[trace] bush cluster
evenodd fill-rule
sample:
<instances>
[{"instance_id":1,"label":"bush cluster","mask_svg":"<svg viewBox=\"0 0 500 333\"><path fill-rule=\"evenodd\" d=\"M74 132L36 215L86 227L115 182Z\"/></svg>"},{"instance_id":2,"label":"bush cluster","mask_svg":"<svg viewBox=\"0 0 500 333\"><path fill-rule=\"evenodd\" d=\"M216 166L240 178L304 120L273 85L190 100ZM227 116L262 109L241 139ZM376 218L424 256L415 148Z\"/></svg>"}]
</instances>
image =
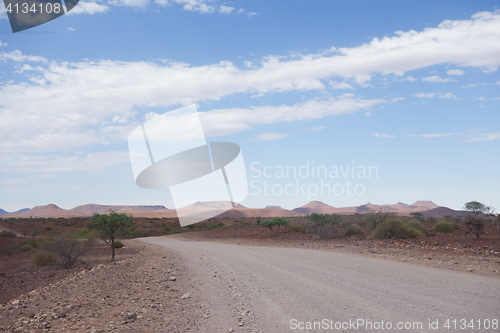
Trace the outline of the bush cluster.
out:
<instances>
[{"instance_id":1,"label":"bush cluster","mask_svg":"<svg viewBox=\"0 0 500 333\"><path fill-rule=\"evenodd\" d=\"M289 228L289 232L302 232L303 227L298 225L294 225Z\"/></svg>"},{"instance_id":2,"label":"bush cluster","mask_svg":"<svg viewBox=\"0 0 500 333\"><path fill-rule=\"evenodd\" d=\"M344 231L344 236L358 235L362 235L364 234L364 230L359 225L355 224L350 224Z\"/></svg>"},{"instance_id":3,"label":"bush cluster","mask_svg":"<svg viewBox=\"0 0 500 333\"><path fill-rule=\"evenodd\" d=\"M452 233L455 229L453 223L445 221L440 221L434 226L434 230L435 232L444 233Z\"/></svg>"},{"instance_id":4,"label":"bush cluster","mask_svg":"<svg viewBox=\"0 0 500 333\"><path fill-rule=\"evenodd\" d=\"M120 248L124 247L124 245L121 241L117 240L115 240L114 243L114 248Z\"/></svg>"},{"instance_id":5,"label":"bush cluster","mask_svg":"<svg viewBox=\"0 0 500 333\"><path fill-rule=\"evenodd\" d=\"M411 224L400 218L392 218L387 220L386 220L377 226L373 234L373 238L380 239L399 239L422 238L426 235L420 230L416 228L411 226Z\"/></svg>"},{"instance_id":6,"label":"bush cluster","mask_svg":"<svg viewBox=\"0 0 500 333\"><path fill-rule=\"evenodd\" d=\"M23 245L18 248L19 253L20 252L33 252L34 250L32 246L28 245Z\"/></svg>"},{"instance_id":7,"label":"bush cluster","mask_svg":"<svg viewBox=\"0 0 500 333\"><path fill-rule=\"evenodd\" d=\"M51 264L55 262L55 257L52 253L45 251L44 251L37 253L32 259L32 263L37 266L45 266Z\"/></svg>"},{"instance_id":8,"label":"bush cluster","mask_svg":"<svg viewBox=\"0 0 500 333\"><path fill-rule=\"evenodd\" d=\"M410 221L409 223L410 227L411 227L420 231L426 236L428 236L429 232L429 231L421 222L417 221Z\"/></svg>"},{"instance_id":9,"label":"bush cluster","mask_svg":"<svg viewBox=\"0 0 500 333\"><path fill-rule=\"evenodd\" d=\"M0 232L0 237L17 237L15 233L11 231L4 230Z\"/></svg>"},{"instance_id":10,"label":"bush cluster","mask_svg":"<svg viewBox=\"0 0 500 333\"><path fill-rule=\"evenodd\" d=\"M38 244L36 240L32 239L24 239L21 243L21 245L29 245L33 247L33 248L37 247Z\"/></svg>"}]
</instances>

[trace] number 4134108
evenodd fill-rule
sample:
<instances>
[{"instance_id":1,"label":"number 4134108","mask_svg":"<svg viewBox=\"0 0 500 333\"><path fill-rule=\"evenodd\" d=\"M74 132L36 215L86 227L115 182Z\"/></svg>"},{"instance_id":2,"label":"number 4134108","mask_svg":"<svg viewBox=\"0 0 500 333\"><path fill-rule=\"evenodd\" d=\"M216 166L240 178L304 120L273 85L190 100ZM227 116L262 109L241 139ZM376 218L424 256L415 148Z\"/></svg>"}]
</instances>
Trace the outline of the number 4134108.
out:
<instances>
[{"instance_id":1,"label":"number 4134108","mask_svg":"<svg viewBox=\"0 0 500 333\"><path fill-rule=\"evenodd\" d=\"M470 319L472 320L460 319L452 319L454 320L447 319L444 324L443 327L447 329L473 330L478 329L490 329L490 328L495 330L499 328L499 319L491 319L493 320L487 319L482 320L480 319L476 320Z\"/></svg>"},{"instance_id":2,"label":"number 4134108","mask_svg":"<svg viewBox=\"0 0 500 333\"><path fill-rule=\"evenodd\" d=\"M60 3L53 4L49 2L45 3L35 3L31 4L25 3L14 3L16 4L9 3L6 8L6 12L19 14L20 13L27 14L32 13L30 14L43 13L56 13L56 14L60 13L62 9Z\"/></svg>"}]
</instances>

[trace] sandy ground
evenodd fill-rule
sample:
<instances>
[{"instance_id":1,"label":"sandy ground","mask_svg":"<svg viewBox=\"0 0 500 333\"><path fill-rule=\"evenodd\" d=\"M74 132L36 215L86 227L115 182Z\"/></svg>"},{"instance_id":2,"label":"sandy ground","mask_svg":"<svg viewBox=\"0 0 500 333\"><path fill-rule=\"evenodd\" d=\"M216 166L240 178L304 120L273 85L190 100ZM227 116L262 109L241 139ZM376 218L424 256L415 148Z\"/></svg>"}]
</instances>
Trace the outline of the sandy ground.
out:
<instances>
[{"instance_id":1,"label":"sandy ground","mask_svg":"<svg viewBox=\"0 0 500 333\"><path fill-rule=\"evenodd\" d=\"M223 229L217 233L206 231L128 241L129 255L123 256L114 264L104 260L101 264L77 267L66 276L54 276L45 287L34 285L32 292L27 284L24 294L0 306L0 332L238 332L292 332L290 320L305 323L324 319L343 322L361 319L376 321L415 321L428 325L429 320L465 319L488 320L499 319L498 302L500 298L499 255L496 240L479 243L456 245L441 235L438 243L430 239L406 241L378 241L353 238L325 240L304 240L302 235L286 234L275 237L231 237L233 230ZM6 291L15 283L30 281L28 276L1 276ZM424 325L422 330L404 330L410 332L465 332L451 329L428 330ZM247 233L260 233L262 228L248 228ZM327 330L345 333L353 329ZM479 330L475 328L464 331L490 332L483 329ZM207 234L214 238L207 243Z\"/></svg>"},{"instance_id":2,"label":"sandy ground","mask_svg":"<svg viewBox=\"0 0 500 333\"><path fill-rule=\"evenodd\" d=\"M212 332L207 324L212 314L201 297L203 291L193 278L188 269L176 254L170 251L127 241L128 246L135 246L140 253L112 263L99 264L91 269L78 270L71 276L24 294L4 305L0 305L0 332L110 332Z\"/></svg>"},{"instance_id":3,"label":"sandy ground","mask_svg":"<svg viewBox=\"0 0 500 333\"><path fill-rule=\"evenodd\" d=\"M415 332L428 331L429 320L434 323L437 319L443 326L447 319L464 318L468 320L498 320L500 316L497 308L500 297L500 280L494 278L377 258L319 250L226 244L210 242L178 240L172 237L154 237L141 240L147 243L161 246L170 251L176 251L191 271L195 280L201 283L211 283L212 287L206 289L203 297L213 302L225 304L226 310L216 313L223 326L232 326L236 319L239 330L250 332L294 332L293 319L301 323L330 321L341 322L368 320L372 322L411 323L422 323L422 327L404 331ZM374 331L362 325L356 329L361 332ZM434 332L451 332L446 328L441 326ZM227 316L227 308L233 311L233 318ZM317 328L307 331L316 332L323 331Z\"/></svg>"}]
</instances>

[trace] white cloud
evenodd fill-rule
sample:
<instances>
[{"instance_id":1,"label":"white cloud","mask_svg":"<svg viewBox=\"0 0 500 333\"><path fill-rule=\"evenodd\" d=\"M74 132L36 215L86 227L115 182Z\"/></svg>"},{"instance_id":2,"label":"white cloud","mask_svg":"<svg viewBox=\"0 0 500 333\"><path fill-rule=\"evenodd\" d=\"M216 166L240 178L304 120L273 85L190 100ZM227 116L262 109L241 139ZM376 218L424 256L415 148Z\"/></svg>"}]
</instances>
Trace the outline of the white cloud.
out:
<instances>
[{"instance_id":1,"label":"white cloud","mask_svg":"<svg viewBox=\"0 0 500 333\"><path fill-rule=\"evenodd\" d=\"M473 84L468 84L461 87L467 89L472 88L478 85L477 83L471 83Z\"/></svg>"},{"instance_id":2,"label":"white cloud","mask_svg":"<svg viewBox=\"0 0 500 333\"><path fill-rule=\"evenodd\" d=\"M21 62L27 61L36 62L47 62L47 59L43 57L39 56L26 56L22 54L19 50L15 50L8 53L4 52L0 53L0 61L4 61L4 62L8 61Z\"/></svg>"},{"instance_id":3,"label":"white cloud","mask_svg":"<svg viewBox=\"0 0 500 333\"><path fill-rule=\"evenodd\" d=\"M68 155L64 154L44 154L36 153L28 154L10 153L2 155L2 163L0 167L0 172L9 172L13 171L20 172L51 173L83 171L99 171L111 167L130 163L130 159L127 152L108 151L86 154L74 154Z\"/></svg>"},{"instance_id":4,"label":"white cloud","mask_svg":"<svg viewBox=\"0 0 500 333\"><path fill-rule=\"evenodd\" d=\"M414 82L418 80L418 78L415 78L411 76L408 76L403 79L410 82Z\"/></svg>"},{"instance_id":5,"label":"white cloud","mask_svg":"<svg viewBox=\"0 0 500 333\"><path fill-rule=\"evenodd\" d=\"M76 29L70 27L66 28L71 31L76 31Z\"/></svg>"},{"instance_id":6,"label":"white cloud","mask_svg":"<svg viewBox=\"0 0 500 333\"><path fill-rule=\"evenodd\" d=\"M428 82L441 83L452 82L456 82L455 80L447 78L442 78L438 76L428 76L430 77L426 77L422 78L422 81Z\"/></svg>"},{"instance_id":7,"label":"white cloud","mask_svg":"<svg viewBox=\"0 0 500 333\"><path fill-rule=\"evenodd\" d=\"M376 137L387 138L394 138L397 136L387 134L375 133L372 135Z\"/></svg>"},{"instance_id":8,"label":"white cloud","mask_svg":"<svg viewBox=\"0 0 500 333\"><path fill-rule=\"evenodd\" d=\"M477 101L481 101L484 100L484 97L483 96L476 98L477 97L473 97L473 100Z\"/></svg>"},{"instance_id":9,"label":"white cloud","mask_svg":"<svg viewBox=\"0 0 500 333\"><path fill-rule=\"evenodd\" d=\"M132 7L141 8L145 7L150 3L149 0L108 0L108 4L110 5L119 6L127 6Z\"/></svg>"},{"instance_id":10,"label":"white cloud","mask_svg":"<svg viewBox=\"0 0 500 333\"><path fill-rule=\"evenodd\" d=\"M447 75L458 75L460 76L464 74L464 71L459 69L452 69L447 71Z\"/></svg>"},{"instance_id":11,"label":"white cloud","mask_svg":"<svg viewBox=\"0 0 500 333\"><path fill-rule=\"evenodd\" d=\"M264 134L257 135L251 140L254 141L271 141L283 138L291 135L292 134L282 133L262 133Z\"/></svg>"},{"instance_id":12,"label":"white cloud","mask_svg":"<svg viewBox=\"0 0 500 333\"><path fill-rule=\"evenodd\" d=\"M437 95L434 93L415 93L411 95L414 97L421 98L431 98Z\"/></svg>"},{"instance_id":13,"label":"white cloud","mask_svg":"<svg viewBox=\"0 0 500 333\"><path fill-rule=\"evenodd\" d=\"M500 85L500 81L498 81L494 84Z\"/></svg>"},{"instance_id":14,"label":"white cloud","mask_svg":"<svg viewBox=\"0 0 500 333\"><path fill-rule=\"evenodd\" d=\"M390 100L392 103L396 103L397 102L406 99L403 97L399 97L397 98L393 98Z\"/></svg>"},{"instance_id":15,"label":"white cloud","mask_svg":"<svg viewBox=\"0 0 500 333\"><path fill-rule=\"evenodd\" d=\"M96 3L98 2L79 1L78 5L74 7L71 11L67 13L68 15L87 14L93 15L94 14L99 13L103 13L109 10L109 7L106 5ZM117 3L113 3L114 5L119 4ZM126 1L128 0L123 0Z\"/></svg>"},{"instance_id":16,"label":"white cloud","mask_svg":"<svg viewBox=\"0 0 500 333\"><path fill-rule=\"evenodd\" d=\"M330 85L332 89L349 89L354 90L354 87L353 87L349 84L345 82L340 82L330 81L329 84Z\"/></svg>"},{"instance_id":17,"label":"white cloud","mask_svg":"<svg viewBox=\"0 0 500 333\"><path fill-rule=\"evenodd\" d=\"M460 100L464 100L460 98L459 98L455 95L451 93L442 93L438 96L441 98L449 99Z\"/></svg>"},{"instance_id":18,"label":"white cloud","mask_svg":"<svg viewBox=\"0 0 500 333\"><path fill-rule=\"evenodd\" d=\"M252 17L259 14L256 13L256 12L248 12L247 15L247 17Z\"/></svg>"},{"instance_id":19,"label":"white cloud","mask_svg":"<svg viewBox=\"0 0 500 333\"><path fill-rule=\"evenodd\" d=\"M367 117L371 116L373 115L369 112L365 112L364 116L365 115Z\"/></svg>"},{"instance_id":20,"label":"white cloud","mask_svg":"<svg viewBox=\"0 0 500 333\"><path fill-rule=\"evenodd\" d=\"M274 92L325 90L324 81L335 80L339 82L352 79L357 84L366 85L373 75L392 73L400 75L407 71L439 64L451 64L491 69L500 63L500 10L493 13L484 12L473 15L471 20L442 22L437 28L429 28L422 31L397 32L395 37L374 38L371 42L357 47L332 49L328 52L290 57L271 56L263 58L256 68L241 70L228 61L198 66L175 62L156 63L152 62L88 61L73 63L53 61L49 63L44 57L22 55L20 51L0 54L0 60L48 62L45 66L30 72L26 82L4 82L0 88L0 148L12 150L28 149L54 150L97 143L106 143L126 137L128 128L135 126L138 121L133 114L142 107L170 107L211 100L216 101L233 94L244 93L259 95ZM226 134L248 128L254 124L284 121L316 119L335 114L363 110L388 101L382 99L364 100L348 95L326 100L313 100L290 106L253 107L240 109L214 110L207 113L207 119L222 117L228 124L214 126ZM184 4L193 10L202 11L201 5L213 4L195 0L176 0L172 3ZM452 94L441 93L442 98L454 98ZM121 120L117 124L111 121L118 115Z\"/></svg>"},{"instance_id":21,"label":"white cloud","mask_svg":"<svg viewBox=\"0 0 500 333\"><path fill-rule=\"evenodd\" d=\"M216 0L155 0L156 3L163 6L166 6L174 3L182 6L183 10L189 11L193 11L206 14L211 13L217 12L223 14L231 14L236 9L233 7L227 6L223 4L218 6L215 4ZM239 14L245 10L240 9L235 12ZM141 0L134 0L139 1ZM124 1L120 0L118 1Z\"/></svg>"},{"instance_id":22,"label":"white cloud","mask_svg":"<svg viewBox=\"0 0 500 333\"><path fill-rule=\"evenodd\" d=\"M308 128L307 131L320 131L326 128L325 126L319 126L321 127Z\"/></svg>"},{"instance_id":23,"label":"white cloud","mask_svg":"<svg viewBox=\"0 0 500 333\"><path fill-rule=\"evenodd\" d=\"M218 9L218 12L224 14L231 14L234 10L236 8L223 5L220 5Z\"/></svg>"},{"instance_id":24,"label":"white cloud","mask_svg":"<svg viewBox=\"0 0 500 333\"><path fill-rule=\"evenodd\" d=\"M491 98L494 100L500 100L500 97L494 97L496 98Z\"/></svg>"},{"instance_id":25,"label":"white cloud","mask_svg":"<svg viewBox=\"0 0 500 333\"><path fill-rule=\"evenodd\" d=\"M289 106L285 105L277 106L262 106L247 108L222 109L214 110L200 114L200 118L206 135L210 137L231 134L249 129L252 125L261 124L271 124L283 122L302 121L306 121L345 114L354 113L363 110L369 109L382 104L389 103L385 100L381 99L364 100L356 98L351 94L344 94L335 98L331 98L324 100L317 100L315 99Z\"/></svg>"},{"instance_id":26,"label":"white cloud","mask_svg":"<svg viewBox=\"0 0 500 333\"><path fill-rule=\"evenodd\" d=\"M0 41L0 47L5 46L9 45L8 44Z\"/></svg>"},{"instance_id":27,"label":"white cloud","mask_svg":"<svg viewBox=\"0 0 500 333\"><path fill-rule=\"evenodd\" d=\"M472 138L466 141L489 141L493 140L500 139L500 133L486 133L484 134L477 134Z\"/></svg>"},{"instance_id":28,"label":"white cloud","mask_svg":"<svg viewBox=\"0 0 500 333\"><path fill-rule=\"evenodd\" d=\"M244 64L246 68L255 68L255 66L254 66L252 61L243 61Z\"/></svg>"}]
</instances>

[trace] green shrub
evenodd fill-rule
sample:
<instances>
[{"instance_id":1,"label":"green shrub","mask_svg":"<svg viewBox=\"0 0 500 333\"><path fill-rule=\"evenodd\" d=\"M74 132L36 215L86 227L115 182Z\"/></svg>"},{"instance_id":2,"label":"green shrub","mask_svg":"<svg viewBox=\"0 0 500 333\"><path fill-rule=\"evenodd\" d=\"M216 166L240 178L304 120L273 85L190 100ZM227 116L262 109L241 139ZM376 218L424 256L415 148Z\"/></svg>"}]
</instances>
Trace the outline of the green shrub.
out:
<instances>
[{"instance_id":1,"label":"green shrub","mask_svg":"<svg viewBox=\"0 0 500 333\"><path fill-rule=\"evenodd\" d=\"M359 225L355 224L350 224L344 231L344 236L358 235L362 235L364 234L364 230Z\"/></svg>"},{"instance_id":2,"label":"green shrub","mask_svg":"<svg viewBox=\"0 0 500 333\"><path fill-rule=\"evenodd\" d=\"M117 240L115 240L114 243L114 248L120 248L124 247L124 245L121 241Z\"/></svg>"},{"instance_id":3,"label":"green shrub","mask_svg":"<svg viewBox=\"0 0 500 333\"><path fill-rule=\"evenodd\" d=\"M174 234L182 233L184 231L180 228L174 228L172 232Z\"/></svg>"},{"instance_id":4,"label":"green shrub","mask_svg":"<svg viewBox=\"0 0 500 333\"><path fill-rule=\"evenodd\" d=\"M163 225L162 228L164 231L168 232L172 230L173 229L166 225Z\"/></svg>"},{"instance_id":5,"label":"green shrub","mask_svg":"<svg viewBox=\"0 0 500 333\"><path fill-rule=\"evenodd\" d=\"M45 266L54 263L55 259L55 257L52 253L45 251L37 253L34 257L33 257L31 261L34 265L39 266Z\"/></svg>"},{"instance_id":6,"label":"green shrub","mask_svg":"<svg viewBox=\"0 0 500 333\"><path fill-rule=\"evenodd\" d=\"M413 220L409 222L409 226L420 231L426 236L428 236L429 232L429 231L421 222Z\"/></svg>"},{"instance_id":7,"label":"green shrub","mask_svg":"<svg viewBox=\"0 0 500 333\"><path fill-rule=\"evenodd\" d=\"M32 246L28 245L23 245L19 247L19 252L33 252L34 250Z\"/></svg>"},{"instance_id":8,"label":"green shrub","mask_svg":"<svg viewBox=\"0 0 500 333\"><path fill-rule=\"evenodd\" d=\"M4 230L0 232L0 236L3 237L17 237L15 233L11 231Z\"/></svg>"},{"instance_id":9,"label":"green shrub","mask_svg":"<svg viewBox=\"0 0 500 333\"><path fill-rule=\"evenodd\" d=\"M438 222L434 227L434 231L436 232L443 233L452 233L455 229L454 225L450 222L444 221L440 221L442 222Z\"/></svg>"},{"instance_id":10,"label":"green shrub","mask_svg":"<svg viewBox=\"0 0 500 333\"><path fill-rule=\"evenodd\" d=\"M36 240L32 239L24 239L21 243L21 245L29 245L33 247L37 247L38 244Z\"/></svg>"},{"instance_id":11,"label":"green shrub","mask_svg":"<svg viewBox=\"0 0 500 333\"><path fill-rule=\"evenodd\" d=\"M289 232L301 232L302 230L302 226L296 225L294 225L289 228Z\"/></svg>"},{"instance_id":12,"label":"green shrub","mask_svg":"<svg viewBox=\"0 0 500 333\"><path fill-rule=\"evenodd\" d=\"M399 239L422 238L426 235L421 231L417 229L411 227L408 223L401 219L393 218L392 219L386 220L377 226L373 234L373 238L380 239Z\"/></svg>"}]
</instances>

